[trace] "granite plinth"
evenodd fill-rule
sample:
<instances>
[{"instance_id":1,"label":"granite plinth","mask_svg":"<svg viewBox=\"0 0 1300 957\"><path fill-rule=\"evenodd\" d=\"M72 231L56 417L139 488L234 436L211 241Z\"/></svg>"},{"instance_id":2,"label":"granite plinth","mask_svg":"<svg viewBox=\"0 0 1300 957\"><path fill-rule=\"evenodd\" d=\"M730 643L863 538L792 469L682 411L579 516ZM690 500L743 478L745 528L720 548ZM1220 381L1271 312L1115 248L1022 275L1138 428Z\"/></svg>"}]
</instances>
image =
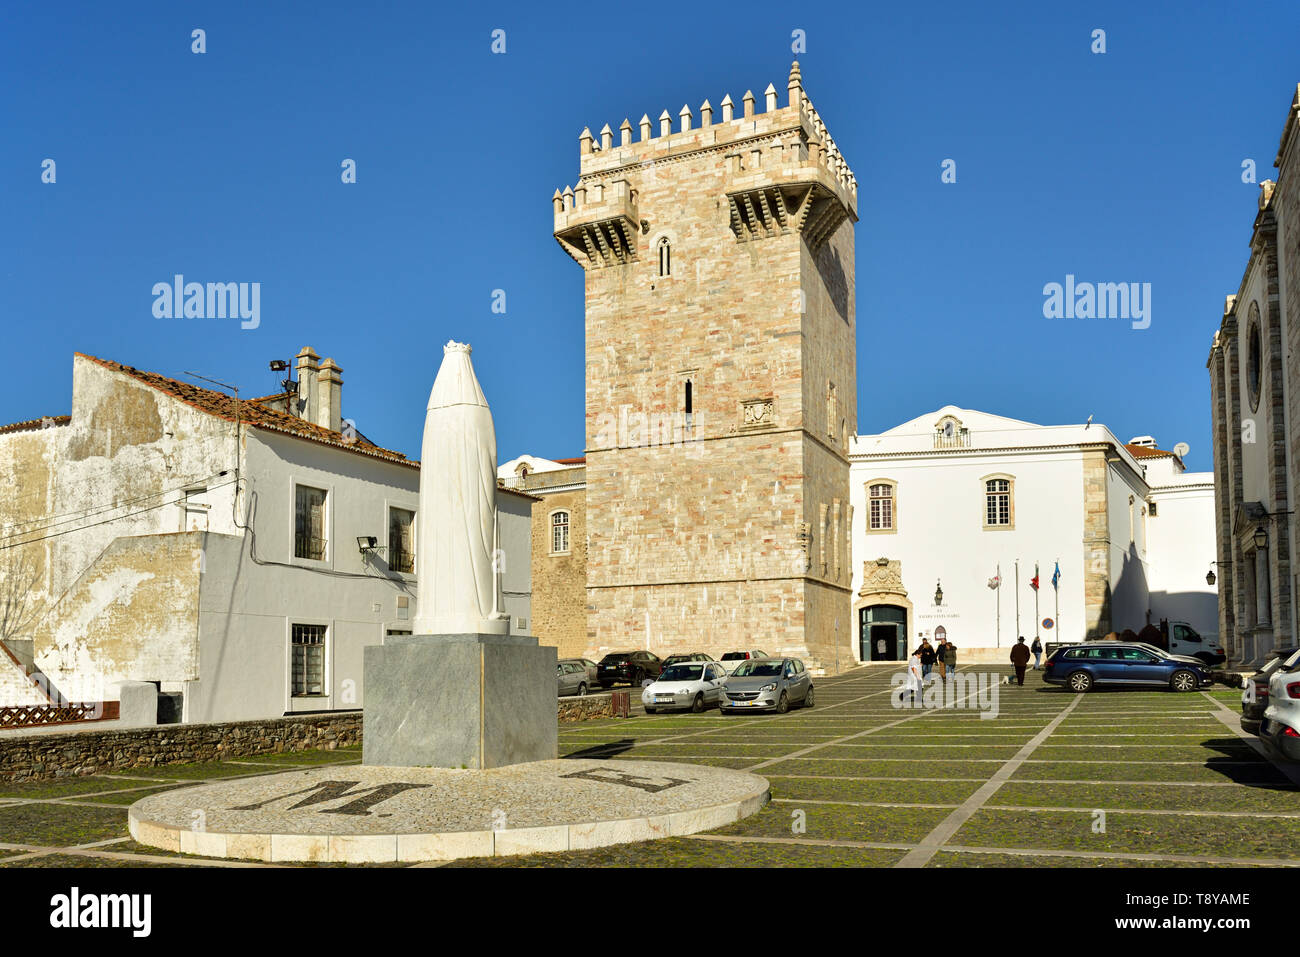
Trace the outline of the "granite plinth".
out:
<instances>
[{"instance_id":1,"label":"granite plinth","mask_svg":"<svg viewBox=\"0 0 1300 957\"><path fill-rule=\"evenodd\" d=\"M381 645L364 649L365 706L364 711L363 764L376 766L484 769L557 758L558 725L556 719L556 648L539 646L536 638L489 634L393 636Z\"/></svg>"}]
</instances>

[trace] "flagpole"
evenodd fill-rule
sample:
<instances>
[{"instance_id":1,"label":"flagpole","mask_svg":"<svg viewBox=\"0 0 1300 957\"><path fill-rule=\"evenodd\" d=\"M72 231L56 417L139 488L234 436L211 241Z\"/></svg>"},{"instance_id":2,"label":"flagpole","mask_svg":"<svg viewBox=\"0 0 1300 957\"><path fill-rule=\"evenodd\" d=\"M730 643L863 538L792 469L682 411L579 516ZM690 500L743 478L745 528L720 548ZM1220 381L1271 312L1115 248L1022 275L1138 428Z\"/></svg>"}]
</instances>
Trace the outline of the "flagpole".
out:
<instances>
[{"instance_id":1,"label":"flagpole","mask_svg":"<svg viewBox=\"0 0 1300 957\"><path fill-rule=\"evenodd\" d=\"M996 599L996 626L995 630L996 640L996 647L1000 648L1000 588L1001 584L1000 569L1000 562L997 566L997 575L998 583Z\"/></svg>"},{"instance_id":2,"label":"flagpole","mask_svg":"<svg viewBox=\"0 0 1300 957\"><path fill-rule=\"evenodd\" d=\"M1019 636L1021 632L1020 627L1019 575L1018 558L1015 561L1015 570L1016 588L1015 593L1016 623L1016 635Z\"/></svg>"},{"instance_id":3,"label":"flagpole","mask_svg":"<svg viewBox=\"0 0 1300 957\"><path fill-rule=\"evenodd\" d=\"M1039 587L1034 587L1035 597L1035 633L1036 641L1039 637L1039 630L1040 626L1039 615ZM1035 565L1035 581L1040 583L1040 572L1037 562Z\"/></svg>"},{"instance_id":4,"label":"flagpole","mask_svg":"<svg viewBox=\"0 0 1300 957\"><path fill-rule=\"evenodd\" d=\"M1055 625L1059 640L1061 626L1059 614L1059 585L1058 581L1059 571L1059 558L1056 563L1056 569L1053 580L1055 597Z\"/></svg>"}]
</instances>

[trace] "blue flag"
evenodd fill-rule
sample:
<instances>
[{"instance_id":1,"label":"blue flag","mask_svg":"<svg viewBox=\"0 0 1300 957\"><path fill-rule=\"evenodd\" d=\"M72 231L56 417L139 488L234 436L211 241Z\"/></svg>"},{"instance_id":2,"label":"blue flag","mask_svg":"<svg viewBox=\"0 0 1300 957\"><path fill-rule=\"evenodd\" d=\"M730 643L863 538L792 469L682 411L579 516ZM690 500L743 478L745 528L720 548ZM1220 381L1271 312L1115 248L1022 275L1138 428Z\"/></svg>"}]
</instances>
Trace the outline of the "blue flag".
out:
<instances>
[{"instance_id":1,"label":"blue flag","mask_svg":"<svg viewBox=\"0 0 1300 957\"><path fill-rule=\"evenodd\" d=\"M1059 580L1060 576L1059 563L1058 561L1055 566L1055 570L1051 580L1054 589L1059 590Z\"/></svg>"}]
</instances>

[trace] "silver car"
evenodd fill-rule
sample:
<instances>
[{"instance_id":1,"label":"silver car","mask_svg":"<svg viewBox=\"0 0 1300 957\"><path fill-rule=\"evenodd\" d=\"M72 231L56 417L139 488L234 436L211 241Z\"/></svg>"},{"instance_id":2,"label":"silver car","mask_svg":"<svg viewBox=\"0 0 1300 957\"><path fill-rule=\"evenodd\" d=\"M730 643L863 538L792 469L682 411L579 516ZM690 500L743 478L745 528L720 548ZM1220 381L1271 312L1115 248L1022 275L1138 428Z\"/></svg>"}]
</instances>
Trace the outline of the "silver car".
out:
<instances>
[{"instance_id":1,"label":"silver car","mask_svg":"<svg viewBox=\"0 0 1300 957\"><path fill-rule=\"evenodd\" d=\"M783 715L792 706L812 707L814 703L814 691L810 676L801 660L794 658L761 658L742 661L725 681L719 705L722 715L737 710L771 710Z\"/></svg>"},{"instance_id":2,"label":"silver car","mask_svg":"<svg viewBox=\"0 0 1300 957\"><path fill-rule=\"evenodd\" d=\"M658 711L676 708L688 708L697 714L719 701L726 674L720 662L683 662L666 667L655 681L644 688L642 694L642 703L647 714L654 714Z\"/></svg>"},{"instance_id":3,"label":"silver car","mask_svg":"<svg viewBox=\"0 0 1300 957\"><path fill-rule=\"evenodd\" d=\"M571 661L557 662L557 696L576 695L586 695L589 686L587 673L585 668L582 664Z\"/></svg>"},{"instance_id":4,"label":"silver car","mask_svg":"<svg viewBox=\"0 0 1300 957\"><path fill-rule=\"evenodd\" d=\"M567 658L565 659L559 659L559 664L572 663L578 664L585 669L587 676L589 687L595 687L599 684L598 677L598 667L596 663L588 659L582 658Z\"/></svg>"}]
</instances>

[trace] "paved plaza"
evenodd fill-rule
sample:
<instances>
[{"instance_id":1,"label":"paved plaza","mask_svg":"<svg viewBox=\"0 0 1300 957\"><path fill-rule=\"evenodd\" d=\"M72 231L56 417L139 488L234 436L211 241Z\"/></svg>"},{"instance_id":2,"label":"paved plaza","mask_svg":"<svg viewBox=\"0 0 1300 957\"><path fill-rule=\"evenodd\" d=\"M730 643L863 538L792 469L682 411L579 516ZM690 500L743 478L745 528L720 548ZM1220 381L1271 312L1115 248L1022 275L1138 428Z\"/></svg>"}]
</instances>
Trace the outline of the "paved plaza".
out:
<instances>
[{"instance_id":1,"label":"paved plaza","mask_svg":"<svg viewBox=\"0 0 1300 957\"><path fill-rule=\"evenodd\" d=\"M1048 687L1031 671L1023 688L998 686L998 717L984 720L979 709L899 709L891 706L893 667L874 666L817 682L817 705L783 715L661 714L561 726L561 756L627 761L660 761L747 770L770 781L772 800L760 813L706 833L641 843L519 857L469 859L441 866L899 866L908 867L1053 866L1300 866L1300 774L1273 766L1238 730L1239 692L1219 687L1210 692L1098 691L1083 696ZM280 866L177 854L135 844L127 833L127 807L141 797L179 786L315 766L359 764L360 749L279 754L218 763L165 766L84 778L0 786L0 867L61 866Z\"/></svg>"}]
</instances>

